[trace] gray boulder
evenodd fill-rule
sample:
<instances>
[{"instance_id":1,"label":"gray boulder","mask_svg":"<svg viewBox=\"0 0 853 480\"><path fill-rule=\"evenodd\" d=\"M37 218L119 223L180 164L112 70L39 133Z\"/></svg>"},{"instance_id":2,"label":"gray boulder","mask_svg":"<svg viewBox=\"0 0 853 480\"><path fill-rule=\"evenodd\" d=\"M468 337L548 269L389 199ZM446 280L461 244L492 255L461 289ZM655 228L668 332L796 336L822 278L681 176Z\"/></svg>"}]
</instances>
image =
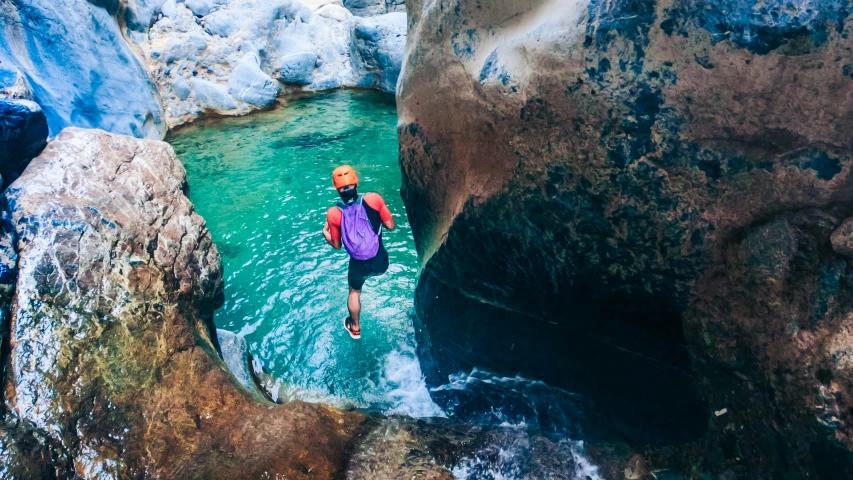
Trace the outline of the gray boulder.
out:
<instances>
[{"instance_id":1,"label":"gray boulder","mask_svg":"<svg viewBox=\"0 0 853 480\"><path fill-rule=\"evenodd\" d=\"M126 0L125 20L128 28L134 32L147 33L156 16L161 10L166 0Z\"/></svg>"},{"instance_id":2,"label":"gray boulder","mask_svg":"<svg viewBox=\"0 0 853 480\"><path fill-rule=\"evenodd\" d=\"M277 78L283 83L299 85L309 85L315 80L315 67L318 61L318 56L315 45L298 37L286 36L279 36L276 40L276 46L280 56L274 66Z\"/></svg>"},{"instance_id":3,"label":"gray boulder","mask_svg":"<svg viewBox=\"0 0 853 480\"><path fill-rule=\"evenodd\" d=\"M407 25L406 14L402 13L390 13L378 16L355 18L353 24L353 58L358 71L362 76L357 86L368 88L377 88L394 94L401 69L405 46Z\"/></svg>"},{"instance_id":4,"label":"gray boulder","mask_svg":"<svg viewBox=\"0 0 853 480\"><path fill-rule=\"evenodd\" d=\"M215 10L230 3L232 0L186 0L185 3L188 8L197 16L202 17L207 16Z\"/></svg>"},{"instance_id":5,"label":"gray boulder","mask_svg":"<svg viewBox=\"0 0 853 480\"><path fill-rule=\"evenodd\" d=\"M344 0L342 4L355 15L360 16L372 16L395 12L405 12L405 0Z\"/></svg>"},{"instance_id":6,"label":"gray boulder","mask_svg":"<svg viewBox=\"0 0 853 480\"><path fill-rule=\"evenodd\" d=\"M47 121L42 109L35 103L24 100L16 100L0 99L0 173L4 187L19 176L30 160L39 154L46 145L49 132ZM0 277L2 277L2 267L0 267Z\"/></svg>"},{"instance_id":7,"label":"gray boulder","mask_svg":"<svg viewBox=\"0 0 853 480\"><path fill-rule=\"evenodd\" d=\"M138 137L162 138L166 131L157 91L122 35L110 11L84 0L29 0L25 2L3 2L0 6L0 64L6 69L18 69L25 72L33 91L33 98L43 109L53 136L66 126L97 128Z\"/></svg>"},{"instance_id":8,"label":"gray boulder","mask_svg":"<svg viewBox=\"0 0 853 480\"><path fill-rule=\"evenodd\" d=\"M176 95L182 100L186 100L192 92L192 88L188 82L182 77L179 77L174 80L172 84L172 88Z\"/></svg>"},{"instance_id":9,"label":"gray boulder","mask_svg":"<svg viewBox=\"0 0 853 480\"><path fill-rule=\"evenodd\" d=\"M192 83L195 93L196 104L203 109L228 110L232 110L237 108L237 104L224 86L206 80L198 79L193 79Z\"/></svg>"},{"instance_id":10,"label":"gray boulder","mask_svg":"<svg viewBox=\"0 0 853 480\"><path fill-rule=\"evenodd\" d=\"M237 65L228 83L228 91L234 98L258 107L264 107L273 103L281 89L272 78L261 70L258 58L254 55L246 55Z\"/></svg>"}]
</instances>

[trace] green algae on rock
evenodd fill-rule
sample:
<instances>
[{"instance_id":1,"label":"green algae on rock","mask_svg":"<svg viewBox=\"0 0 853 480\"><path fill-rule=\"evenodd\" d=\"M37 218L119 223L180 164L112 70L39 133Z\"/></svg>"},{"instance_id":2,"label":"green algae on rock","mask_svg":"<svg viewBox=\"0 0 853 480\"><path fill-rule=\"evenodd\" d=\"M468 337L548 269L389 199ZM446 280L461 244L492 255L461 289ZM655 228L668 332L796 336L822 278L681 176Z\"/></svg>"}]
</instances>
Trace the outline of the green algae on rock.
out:
<instances>
[{"instance_id":1,"label":"green algae on rock","mask_svg":"<svg viewBox=\"0 0 853 480\"><path fill-rule=\"evenodd\" d=\"M347 445L364 417L318 404L275 405L238 385L216 353L212 313L223 302L220 257L203 222L184 195L184 171L169 144L113 135L93 130L65 129L5 194L17 238L20 273L12 309L13 320L6 386L7 413L2 463L8 478L31 478L33 467L52 469L57 477L114 478L259 478L266 474L290 478L333 477L339 472ZM36 446L49 468L31 458L25 445Z\"/></svg>"}]
</instances>

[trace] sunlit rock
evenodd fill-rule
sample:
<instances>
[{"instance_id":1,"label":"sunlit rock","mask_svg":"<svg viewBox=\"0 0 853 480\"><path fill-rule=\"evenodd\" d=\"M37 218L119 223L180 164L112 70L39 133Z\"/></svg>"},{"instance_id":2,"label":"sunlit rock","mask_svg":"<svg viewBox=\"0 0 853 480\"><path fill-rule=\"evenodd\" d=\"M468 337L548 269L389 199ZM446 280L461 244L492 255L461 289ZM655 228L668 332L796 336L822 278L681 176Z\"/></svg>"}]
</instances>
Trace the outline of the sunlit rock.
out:
<instances>
[{"instance_id":1,"label":"sunlit rock","mask_svg":"<svg viewBox=\"0 0 853 480\"><path fill-rule=\"evenodd\" d=\"M853 385L848 380L849 321L853 294L842 222L853 215L853 159L850 132L853 103L851 20L840 2L817 0L800 4L678 0L654 2L557 0L553 1L418 1L408 2L409 36L399 94L403 194L424 268L417 295L421 357L431 384L445 383L448 375L475 366L542 379L577 393L603 416L589 422L606 436L667 445L700 444L687 462L717 471L757 478L783 475L828 478L853 475Z\"/></svg>"},{"instance_id":2,"label":"sunlit rock","mask_svg":"<svg viewBox=\"0 0 853 480\"><path fill-rule=\"evenodd\" d=\"M405 0L344 0L342 4L354 14L358 16L372 16L395 12L405 12Z\"/></svg>"},{"instance_id":3,"label":"sunlit rock","mask_svg":"<svg viewBox=\"0 0 853 480\"><path fill-rule=\"evenodd\" d=\"M375 88L389 92L395 92L400 71L406 38L406 13L391 13L383 15L364 18L358 17L353 20L353 48L355 52L353 56L357 64L357 70L362 76L358 84L362 87Z\"/></svg>"},{"instance_id":4,"label":"sunlit rock","mask_svg":"<svg viewBox=\"0 0 853 480\"><path fill-rule=\"evenodd\" d=\"M222 304L221 261L206 226L184 194L186 173L169 145L91 130L65 129L4 194L15 232L19 271L12 311L11 350L7 356L6 413L0 432L0 465L4 478L27 479L44 467L60 478L137 478L253 478L274 477L300 478L307 470L324 479L339 475L347 445L364 417L317 404L276 405L238 385L217 353L212 311Z\"/></svg>"},{"instance_id":5,"label":"sunlit rock","mask_svg":"<svg viewBox=\"0 0 853 480\"><path fill-rule=\"evenodd\" d=\"M27 73L27 79L33 91L33 100L43 108L53 136L66 126L97 128L138 137L161 139L165 134L166 128L156 88L121 34L115 18L119 2L88 2L84 0L29 0L25 2L3 2L0 6L0 69L15 68Z\"/></svg>"}]
</instances>

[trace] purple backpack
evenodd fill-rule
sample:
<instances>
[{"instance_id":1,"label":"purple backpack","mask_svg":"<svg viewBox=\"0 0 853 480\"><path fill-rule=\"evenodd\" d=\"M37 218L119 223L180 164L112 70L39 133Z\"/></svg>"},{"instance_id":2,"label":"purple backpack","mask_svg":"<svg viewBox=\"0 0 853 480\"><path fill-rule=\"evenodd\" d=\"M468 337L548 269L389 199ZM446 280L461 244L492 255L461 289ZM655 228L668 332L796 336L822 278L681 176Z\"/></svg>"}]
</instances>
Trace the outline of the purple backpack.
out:
<instances>
[{"instance_id":1,"label":"purple backpack","mask_svg":"<svg viewBox=\"0 0 853 480\"><path fill-rule=\"evenodd\" d=\"M339 202L338 207L342 212L342 221L341 228L343 245L352 258L359 260L369 260L377 255L380 243L380 234L375 232L369 219L363 203L363 196L359 195L355 202L348 205Z\"/></svg>"}]
</instances>

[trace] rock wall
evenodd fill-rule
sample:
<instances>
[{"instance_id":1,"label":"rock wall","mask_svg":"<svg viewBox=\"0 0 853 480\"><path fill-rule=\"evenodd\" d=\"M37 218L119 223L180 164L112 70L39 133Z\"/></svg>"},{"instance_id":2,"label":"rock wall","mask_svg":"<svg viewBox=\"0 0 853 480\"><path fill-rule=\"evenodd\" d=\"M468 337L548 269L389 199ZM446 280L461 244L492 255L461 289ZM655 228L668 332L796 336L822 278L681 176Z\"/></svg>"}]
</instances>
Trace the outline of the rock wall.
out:
<instances>
[{"instance_id":1,"label":"rock wall","mask_svg":"<svg viewBox=\"0 0 853 480\"><path fill-rule=\"evenodd\" d=\"M32 100L39 104L45 113L53 136L66 126L97 128L142 138L162 138L166 131L163 111L156 88L121 33L115 17L120 2L88 2L84 0L10 0L0 3L0 88L11 87L21 75L32 90Z\"/></svg>"},{"instance_id":2,"label":"rock wall","mask_svg":"<svg viewBox=\"0 0 853 480\"><path fill-rule=\"evenodd\" d=\"M405 0L344 0L342 4L355 15L360 16L368 16L381 15L386 13L401 12L405 13Z\"/></svg>"},{"instance_id":3,"label":"rock wall","mask_svg":"<svg viewBox=\"0 0 853 480\"><path fill-rule=\"evenodd\" d=\"M185 196L185 172L168 144L134 139L91 130L69 129L62 132L5 193L5 203L14 233L19 272L12 308L11 337L6 355L6 411L0 444L0 474L5 478L35 478L48 471L61 478L260 478L267 475L291 478L334 477L340 470L348 443L365 417L317 404L293 403L277 406L237 384L216 352L212 313L222 302L221 262L204 223Z\"/></svg>"},{"instance_id":4,"label":"rock wall","mask_svg":"<svg viewBox=\"0 0 853 480\"><path fill-rule=\"evenodd\" d=\"M83 0L10 0L0 5L0 97L31 99L43 107L53 136L67 126L94 128L144 138L163 138L167 130L207 113L222 115L242 114L272 105L281 93L322 90L345 86L382 89L394 93L405 39L405 17L402 13L355 19L340 0L171 0L113 0L94 2ZM383 3L383 12L370 10L371 15L401 10Z\"/></svg>"},{"instance_id":5,"label":"rock wall","mask_svg":"<svg viewBox=\"0 0 853 480\"><path fill-rule=\"evenodd\" d=\"M309 2L305 4L296 0L235 0L218 2L166 2L162 8L162 14L151 29L148 41L140 43L149 71L156 82L165 102L169 127L174 127L198 117L206 112L229 115L245 113L272 105L280 93L323 90L345 86L373 88L394 92L399 73L405 39L405 14L391 14L363 19L356 18L337 1Z\"/></svg>"},{"instance_id":6,"label":"rock wall","mask_svg":"<svg viewBox=\"0 0 853 480\"><path fill-rule=\"evenodd\" d=\"M448 374L475 366L542 379L583 395L596 415L589 426L599 437L677 447L684 469L747 478L775 478L785 472L800 477L847 478L853 468L850 312L853 291L848 279L853 160L850 137L853 84L849 13L845 2L821 1L744 3L735 1L658 0L422 1L408 2L409 36L398 95L403 193L424 269L417 293L421 358L431 384L444 383Z\"/></svg>"}]
</instances>

